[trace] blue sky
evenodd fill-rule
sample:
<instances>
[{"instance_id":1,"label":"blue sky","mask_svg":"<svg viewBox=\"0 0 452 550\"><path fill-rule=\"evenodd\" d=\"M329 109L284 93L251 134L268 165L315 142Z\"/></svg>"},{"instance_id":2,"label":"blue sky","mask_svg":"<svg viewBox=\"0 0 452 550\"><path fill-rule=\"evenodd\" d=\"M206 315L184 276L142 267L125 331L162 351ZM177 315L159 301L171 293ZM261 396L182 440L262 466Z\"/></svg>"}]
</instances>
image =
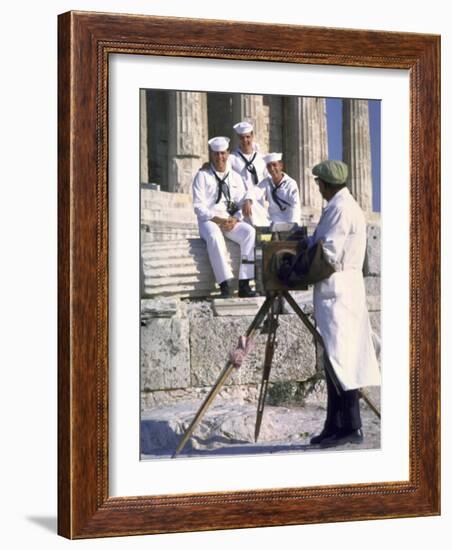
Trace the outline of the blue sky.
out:
<instances>
[{"instance_id":1,"label":"blue sky","mask_svg":"<svg viewBox=\"0 0 452 550\"><path fill-rule=\"evenodd\" d=\"M380 193L381 189L380 174L381 148L380 138L381 122L381 102L378 100L369 100L369 110L371 145L372 168L373 194L373 210L380 212ZM342 160L342 99L332 98L327 98L326 102L327 112L328 141L329 159Z\"/></svg>"}]
</instances>

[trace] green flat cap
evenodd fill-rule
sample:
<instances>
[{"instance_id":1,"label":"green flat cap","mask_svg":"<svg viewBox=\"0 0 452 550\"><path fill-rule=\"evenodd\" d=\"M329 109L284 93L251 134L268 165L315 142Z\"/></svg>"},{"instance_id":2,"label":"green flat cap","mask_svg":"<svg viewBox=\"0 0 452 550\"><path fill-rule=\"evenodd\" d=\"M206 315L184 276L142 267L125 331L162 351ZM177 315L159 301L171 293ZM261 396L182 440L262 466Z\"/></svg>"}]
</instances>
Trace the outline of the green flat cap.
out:
<instances>
[{"instance_id":1,"label":"green flat cap","mask_svg":"<svg viewBox=\"0 0 452 550\"><path fill-rule=\"evenodd\" d=\"M314 166L312 170L313 175L316 176L325 182L335 185L340 185L346 183L348 175L348 167L344 162L335 160L328 160L320 163Z\"/></svg>"}]
</instances>

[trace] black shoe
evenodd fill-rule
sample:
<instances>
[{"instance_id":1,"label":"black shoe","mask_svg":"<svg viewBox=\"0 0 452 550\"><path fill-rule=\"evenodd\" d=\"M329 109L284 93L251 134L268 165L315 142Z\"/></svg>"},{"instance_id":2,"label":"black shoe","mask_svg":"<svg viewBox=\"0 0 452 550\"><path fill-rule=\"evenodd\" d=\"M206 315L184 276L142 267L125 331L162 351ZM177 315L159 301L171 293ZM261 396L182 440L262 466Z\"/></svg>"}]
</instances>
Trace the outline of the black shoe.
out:
<instances>
[{"instance_id":1,"label":"black shoe","mask_svg":"<svg viewBox=\"0 0 452 550\"><path fill-rule=\"evenodd\" d=\"M219 284L221 293L219 297L219 298L224 299L231 298L232 296L232 290L229 285L228 280L224 281Z\"/></svg>"},{"instance_id":2,"label":"black shoe","mask_svg":"<svg viewBox=\"0 0 452 550\"><path fill-rule=\"evenodd\" d=\"M346 431L342 430L334 434L329 437L323 439L320 444L320 448L325 448L343 445L347 443L359 444L362 443L364 438L362 429L358 429L354 430L350 430Z\"/></svg>"},{"instance_id":3,"label":"black shoe","mask_svg":"<svg viewBox=\"0 0 452 550\"><path fill-rule=\"evenodd\" d=\"M248 279L242 279L244 280L239 280L239 285L238 296L242 298L256 297L256 292L255 292L250 288Z\"/></svg>"},{"instance_id":4,"label":"black shoe","mask_svg":"<svg viewBox=\"0 0 452 550\"><path fill-rule=\"evenodd\" d=\"M336 434L336 432L332 429L324 428L320 434L311 438L310 443L311 445L315 445L319 444L324 440Z\"/></svg>"}]
</instances>

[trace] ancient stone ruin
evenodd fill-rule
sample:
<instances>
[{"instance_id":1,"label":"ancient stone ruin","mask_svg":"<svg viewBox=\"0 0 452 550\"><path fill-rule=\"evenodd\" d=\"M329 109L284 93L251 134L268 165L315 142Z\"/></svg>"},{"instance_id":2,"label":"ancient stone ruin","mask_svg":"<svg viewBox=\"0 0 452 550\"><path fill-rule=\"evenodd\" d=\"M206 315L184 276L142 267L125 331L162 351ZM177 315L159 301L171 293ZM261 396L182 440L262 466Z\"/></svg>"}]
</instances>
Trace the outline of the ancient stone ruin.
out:
<instances>
[{"instance_id":1,"label":"ancient stone ruin","mask_svg":"<svg viewBox=\"0 0 452 550\"><path fill-rule=\"evenodd\" d=\"M223 368L240 335L244 334L264 298L215 300L218 293L204 243L199 236L190 193L193 176L207 158L206 138L218 134L232 136L232 124L240 119L252 122L262 151L284 150L286 171L299 182L304 224L312 230L321 213L322 203L310 170L314 164L328 158L325 98L310 98L188 92L164 92L147 90L141 92L141 398L142 421L141 438L143 457L172 454L178 440ZM281 441L302 446L323 420L325 399L323 377L312 338L287 304L279 318L278 343L273 363L266 410L260 440L274 450ZM210 412L186 449L200 450L224 448L226 442L250 452L266 337L264 333L257 337L254 349L225 385ZM368 106L366 100L344 100L343 113L344 160L350 165L350 189L368 217L368 249L364 268L371 324L377 336L380 332L380 234L379 215L372 211L372 186ZM294 293L295 299L306 313L312 313L312 290ZM228 240L227 247L234 273L238 272L239 248ZM368 447L379 446L379 426L369 414L368 433L375 434Z\"/></svg>"}]
</instances>

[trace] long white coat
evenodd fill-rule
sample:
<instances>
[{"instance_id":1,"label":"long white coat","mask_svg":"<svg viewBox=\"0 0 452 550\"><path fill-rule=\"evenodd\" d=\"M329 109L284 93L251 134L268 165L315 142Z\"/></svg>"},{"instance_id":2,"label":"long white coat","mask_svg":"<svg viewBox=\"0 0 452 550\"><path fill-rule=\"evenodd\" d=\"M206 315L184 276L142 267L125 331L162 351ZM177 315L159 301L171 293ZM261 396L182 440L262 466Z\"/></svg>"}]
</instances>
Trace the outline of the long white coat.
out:
<instances>
[{"instance_id":1,"label":"long white coat","mask_svg":"<svg viewBox=\"0 0 452 550\"><path fill-rule=\"evenodd\" d=\"M363 212L348 190L344 187L327 203L314 234L311 238L314 243L320 240L324 242L323 246L326 256L336 271L328 278L314 285L314 312L318 329L323 339L329 359L344 390L348 390L380 384L380 373L376 355L372 340L372 334L366 302L365 286L362 271L366 247L366 224Z\"/></svg>"}]
</instances>

